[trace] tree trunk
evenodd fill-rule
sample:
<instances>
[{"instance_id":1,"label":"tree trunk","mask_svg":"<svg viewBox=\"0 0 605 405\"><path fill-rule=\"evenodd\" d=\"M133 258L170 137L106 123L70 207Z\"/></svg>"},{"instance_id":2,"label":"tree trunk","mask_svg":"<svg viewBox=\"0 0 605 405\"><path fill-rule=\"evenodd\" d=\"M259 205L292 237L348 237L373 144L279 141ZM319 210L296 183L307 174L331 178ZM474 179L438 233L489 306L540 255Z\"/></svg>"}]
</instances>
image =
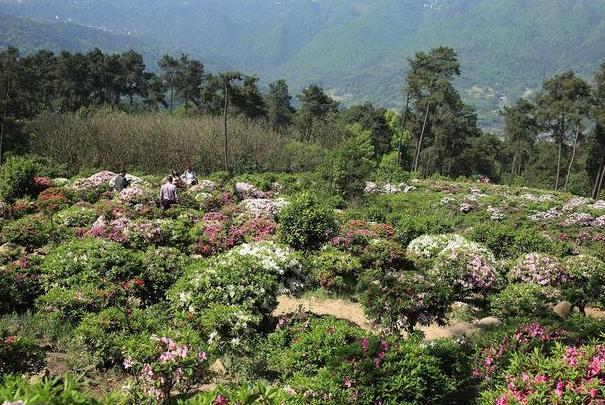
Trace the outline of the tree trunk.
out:
<instances>
[{"instance_id":1,"label":"tree trunk","mask_svg":"<svg viewBox=\"0 0 605 405\"><path fill-rule=\"evenodd\" d=\"M513 156L512 166L510 182L511 186L513 183L514 177L515 177L517 158L517 153L515 152Z\"/></svg>"},{"instance_id":2,"label":"tree trunk","mask_svg":"<svg viewBox=\"0 0 605 405\"><path fill-rule=\"evenodd\" d=\"M598 199L601 192L601 191L605 177L605 153L602 158L602 165L601 163L600 171L597 177L595 184L595 188L593 193L593 197L594 199Z\"/></svg>"},{"instance_id":3,"label":"tree trunk","mask_svg":"<svg viewBox=\"0 0 605 405\"><path fill-rule=\"evenodd\" d=\"M225 82L224 103L223 119L224 131L224 159L225 171L229 174L228 157L228 145L227 122L228 99L228 88Z\"/></svg>"},{"instance_id":4,"label":"tree trunk","mask_svg":"<svg viewBox=\"0 0 605 405\"><path fill-rule=\"evenodd\" d=\"M563 113L562 118L560 124L560 129L558 147L557 170L557 172L555 182L555 191L558 191L559 181L560 171L560 167L562 151L562 145L564 140L565 124L565 116Z\"/></svg>"},{"instance_id":5,"label":"tree trunk","mask_svg":"<svg viewBox=\"0 0 605 405\"><path fill-rule=\"evenodd\" d=\"M557 169L555 183L555 191L558 191L559 182L560 170L561 161L562 149L562 141L560 141L558 147L558 152L557 165Z\"/></svg>"},{"instance_id":6,"label":"tree trunk","mask_svg":"<svg viewBox=\"0 0 605 405\"><path fill-rule=\"evenodd\" d=\"M576 127L576 131L572 149L572 154L568 168L564 187L564 191L568 191L567 190L569 179L574 161L576 153L577 144L579 135L579 123Z\"/></svg>"},{"instance_id":7,"label":"tree trunk","mask_svg":"<svg viewBox=\"0 0 605 405\"><path fill-rule=\"evenodd\" d=\"M170 114L174 113L173 112L173 100L174 88L171 84L170 97Z\"/></svg>"},{"instance_id":8,"label":"tree trunk","mask_svg":"<svg viewBox=\"0 0 605 405\"><path fill-rule=\"evenodd\" d=\"M406 98L406 102L404 110L403 120L402 121L400 137L399 136L398 154L397 163L399 167L401 166L403 150L403 135L405 130L405 126L407 122L407 118L410 98L410 94L408 93Z\"/></svg>"},{"instance_id":9,"label":"tree trunk","mask_svg":"<svg viewBox=\"0 0 605 405\"><path fill-rule=\"evenodd\" d=\"M605 149L603 152L602 150L601 158L599 164L598 169L593 188L592 194L592 198L596 200L597 196L600 180L602 174L605 170Z\"/></svg>"},{"instance_id":10,"label":"tree trunk","mask_svg":"<svg viewBox=\"0 0 605 405\"><path fill-rule=\"evenodd\" d=\"M424 119L423 125L416 150L415 158L414 160L413 171L417 171L418 167L418 163L422 146L422 143L428 118L429 115L430 101L427 105L426 111Z\"/></svg>"}]
</instances>

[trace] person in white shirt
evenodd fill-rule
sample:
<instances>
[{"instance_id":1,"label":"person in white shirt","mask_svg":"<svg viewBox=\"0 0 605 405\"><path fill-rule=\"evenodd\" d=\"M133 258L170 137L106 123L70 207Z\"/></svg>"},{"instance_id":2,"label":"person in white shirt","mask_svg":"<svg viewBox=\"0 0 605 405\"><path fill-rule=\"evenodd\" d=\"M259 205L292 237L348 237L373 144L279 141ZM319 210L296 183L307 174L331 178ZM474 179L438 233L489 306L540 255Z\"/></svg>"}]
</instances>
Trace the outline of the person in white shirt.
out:
<instances>
[{"instance_id":1,"label":"person in white shirt","mask_svg":"<svg viewBox=\"0 0 605 405\"><path fill-rule=\"evenodd\" d=\"M194 171L192 166L189 166L186 170L181 176L181 179L189 186L197 184L197 180L195 171Z\"/></svg>"},{"instance_id":2,"label":"person in white shirt","mask_svg":"<svg viewBox=\"0 0 605 405\"><path fill-rule=\"evenodd\" d=\"M177 203L178 203L177 187L173 184L173 180L172 176L168 176L165 182L162 186L160 192L160 204L163 210L166 210Z\"/></svg>"}]
</instances>

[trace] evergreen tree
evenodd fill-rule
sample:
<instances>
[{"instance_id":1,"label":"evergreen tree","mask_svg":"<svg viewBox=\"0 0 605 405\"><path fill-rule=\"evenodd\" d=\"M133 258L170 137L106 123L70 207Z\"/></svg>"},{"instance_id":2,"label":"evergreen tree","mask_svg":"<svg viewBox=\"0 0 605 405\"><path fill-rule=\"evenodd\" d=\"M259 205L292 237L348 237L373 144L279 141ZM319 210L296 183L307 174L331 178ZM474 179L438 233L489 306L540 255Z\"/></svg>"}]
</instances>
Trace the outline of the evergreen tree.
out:
<instances>
[{"instance_id":1,"label":"evergreen tree","mask_svg":"<svg viewBox=\"0 0 605 405\"><path fill-rule=\"evenodd\" d=\"M509 165L510 181L512 182L514 178L522 173L529 159L538 135L541 129L536 116L536 106L527 100L522 98L515 105L508 107L504 107L501 113L504 118L504 153L510 161Z\"/></svg>"},{"instance_id":2,"label":"evergreen tree","mask_svg":"<svg viewBox=\"0 0 605 405\"><path fill-rule=\"evenodd\" d=\"M288 87L285 80L281 79L273 83L269 84L269 91L265 97L265 102L267 109L267 113L268 119L274 130L282 130L288 127L292 122L292 118L295 111L291 103L292 98L289 93Z\"/></svg>"},{"instance_id":3,"label":"evergreen tree","mask_svg":"<svg viewBox=\"0 0 605 405\"><path fill-rule=\"evenodd\" d=\"M328 96L321 87L313 84L306 88L297 97L301 104L296 116L296 124L303 135L303 139L309 141L315 136L312 132L313 121L325 118L328 114L337 112L339 103Z\"/></svg>"}]
</instances>

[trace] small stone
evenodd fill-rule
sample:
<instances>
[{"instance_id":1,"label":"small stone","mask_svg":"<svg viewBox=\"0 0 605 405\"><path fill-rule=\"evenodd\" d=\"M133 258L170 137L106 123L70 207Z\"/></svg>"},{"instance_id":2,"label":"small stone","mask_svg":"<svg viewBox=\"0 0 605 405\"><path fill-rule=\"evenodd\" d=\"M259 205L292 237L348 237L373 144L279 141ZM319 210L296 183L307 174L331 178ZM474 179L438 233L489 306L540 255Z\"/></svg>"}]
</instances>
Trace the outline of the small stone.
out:
<instances>
[{"instance_id":1,"label":"small stone","mask_svg":"<svg viewBox=\"0 0 605 405\"><path fill-rule=\"evenodd\" d=\"M567 301L563 301L559 303L553 308L554 313L556 314L563 319L566 319L571 314L572 310L572 304Z\"/></svg>"},{"instance_id":2,"label":"small stone","mask_svg":"<svg viewBox=\"0 0 605 405\"><path fill-rule=\"evenodd\" d=\"M226 375L227 371L223 363L220 359L217 359L210 367L209 369L213 372L220 375Z\"/></svg>"},{"instance_id":3,"label":"small stone","mask_svg":"<svg viewBox=\"0 0 605 405\"><path fill-rule=\"evenodd\" d=\"M477 325L482 328L485 329L493 329L501 325L502 325L502 321L496 317L490 316L491 317L486 317L481 319L477 321Z\"/></svg>"}]
</instances>

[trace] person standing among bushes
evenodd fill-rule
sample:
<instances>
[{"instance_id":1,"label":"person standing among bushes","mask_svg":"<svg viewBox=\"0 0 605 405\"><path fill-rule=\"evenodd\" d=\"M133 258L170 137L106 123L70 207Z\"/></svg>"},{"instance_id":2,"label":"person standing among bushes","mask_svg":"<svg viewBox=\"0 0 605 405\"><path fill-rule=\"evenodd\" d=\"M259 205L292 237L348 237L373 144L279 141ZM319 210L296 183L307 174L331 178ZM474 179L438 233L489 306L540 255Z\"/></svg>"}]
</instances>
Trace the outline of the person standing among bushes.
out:
<instances>
[{"instance_id":1,"label":"person standing among bushes","mask_svg":"<svg viewBox=\"0 0 605 405\"><path fill-rule=\"evenodd\" d=\"M168 176L165 181L161 188L160 193L160 204L163 210L166 210L178 202L177 187L173 183L173 176Z\"/></svg>"},{"instance_id":2,"label":"person standing among bushes","mask_svg":"<svg viewBox=\"0 0 605 405\"><path fill-rule=\"evenodd\" d=\"M127 180L126 175L126 170L122 169L116 178L115 177L114 184L115 188L118 193L130 186L130 182Z\"/></svg>"},{"instance_id":3,"label":"person standing among bushes","mask_svg":"<svg viewBox=\"0 0 605 405\"><path fill-rule=\"evenodd\" d=\"M197 183L196 173L195 172L192 165L189 165L186 170L181 176L181 179L189 186L196 185Z\"/></svg>"}]
</instances>

